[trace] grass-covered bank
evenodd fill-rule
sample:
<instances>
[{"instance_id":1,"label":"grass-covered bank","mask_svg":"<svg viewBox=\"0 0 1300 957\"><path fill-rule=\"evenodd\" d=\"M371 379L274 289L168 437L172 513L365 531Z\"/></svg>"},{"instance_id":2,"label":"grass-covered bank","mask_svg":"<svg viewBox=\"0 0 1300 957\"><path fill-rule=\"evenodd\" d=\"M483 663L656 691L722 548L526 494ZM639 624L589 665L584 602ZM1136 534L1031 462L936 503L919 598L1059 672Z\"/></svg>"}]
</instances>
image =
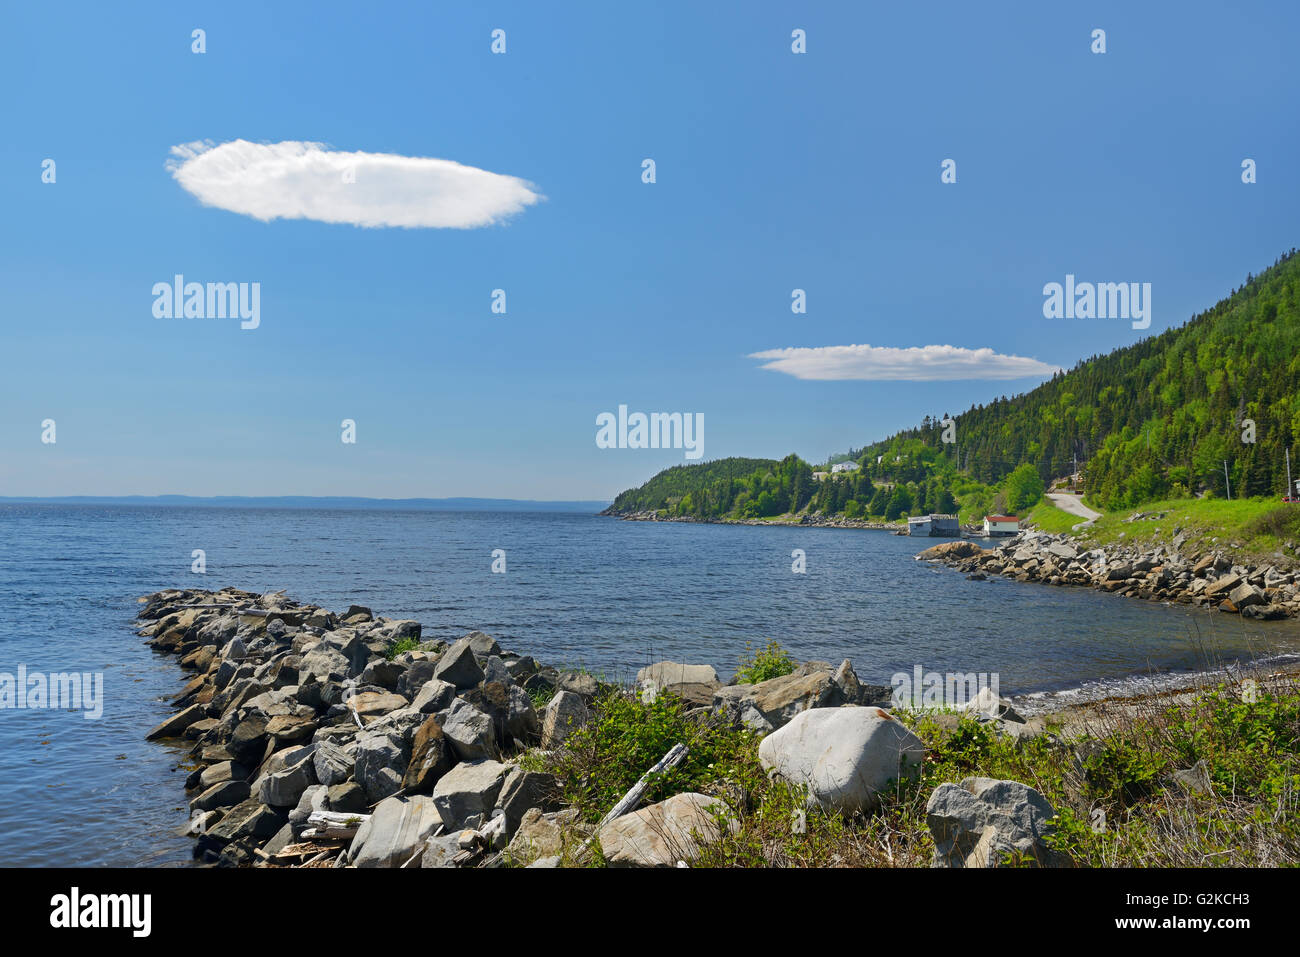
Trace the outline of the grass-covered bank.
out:
<instances>
[{"instance_id":1,"label":"grass-covered bank","mask_svg":"<svg viewBox=\"0 0 1300 957\"><path fill-rule=\"evenodd\" d=\"M691 748L687 762L654 782L645 803L689 790L715 795L733 810L739 827L705 847L694 863L707 866L928 867L935 851L926 816L926 802L939 785L975 776L1015 780L1039 790L1057 811L1051 845L1082 867L1281 866L1300 864L1300 679L1289 673L1254 679L1225 681L1193 691L1101 703L1033 720L1030 733L1000 734L997 725L950 713L896 713L925 743L926 755L919 778L888 790L874 813L849 816L805 808L802 789L770 778L758 759L759 733L728 727L666 694L647 704L630 692L609 688L593 707L594 719L557 752L529 754L526 764L559 775L565 802L577 809L579 822L597 822L644 771L678 741ZM568 856L563 863L601 864L599 852L587 857Z\"/></svg>"},{"instance_id":2,"label":"grass-covered bank","mask_svg":"<svg viewBox=\"0 0 1300 957\"><path fill-rule=\"evenodd\" d=\"M1231 500L1209 497L1196 499L1175 499L1152 502L1132 509L1106 514L1091 527L1079 530L1078 538L1090 547L1116 544L1167 545L1178 535L1182 536L1181 552L1188 554L1218 550L1231 554L1234 561L1262 564L1295 562L1300 554L1300 503L1283 503L1276 496Z\"/></svg>"},{"instance_id":3,"label":"grass-covered bank","mask_svg":"<svg viewBox=\"0 0 1300 957\"><path fill-rule=\"evenodd\" d=\"M1052 534L1066 534L1071 533L1074 527L1085 521L1082 517L1067 512L1044 499L1032 508L1025 517L1026 524L1045 532Z\"/></svg>"}]
</instances>

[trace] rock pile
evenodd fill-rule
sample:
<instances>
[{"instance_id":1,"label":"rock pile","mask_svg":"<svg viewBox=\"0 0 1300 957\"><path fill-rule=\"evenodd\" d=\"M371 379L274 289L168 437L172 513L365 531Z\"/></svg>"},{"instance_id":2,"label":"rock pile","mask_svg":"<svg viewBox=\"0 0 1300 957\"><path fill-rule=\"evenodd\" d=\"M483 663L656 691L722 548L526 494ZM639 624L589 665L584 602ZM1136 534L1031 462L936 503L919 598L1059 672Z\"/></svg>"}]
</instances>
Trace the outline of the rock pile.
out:
<instances>
[{"instance_id":1,"label":"rock pile","mask_svg":"<svg viewBox=\"0 0 1300 957\"><path fill-rule=\"evenodd\" d=\"M196 675L172 701L179 711L150 732L148 737L190 739L196 768L187 780L197 856L210 863L298 862L325 851L332 861L379 867L478 862L505 848L527 814L552 815L559 812L554 779L506 762L507 757L536 742L556 744L587 720L587 705L600 689L590 676L541 667L532 658L505 651L488 635L476 631L452 643L420 641L420 623L379 618L358 605L338 614L282 598L227 589L219 592L169 590L145 598L140 633L157 651L175 654ZM539 716L532 699L549 695L550 702ZM399 641L414 647L393 655Z\"/></svg>"},{"instance_id":2,"label":"rock pile","mask_svg":"<svg viewBox=\"0 0 1300 957\"><path fill-rule=\"evenodd\" d=\"M918 553L917 560L943 561L977 580L995 574L1021 581L1033 581L1056 585L1083 585L1131 597L1204 606L1254 619L1269 620L1300 615L1300 583L1295 572L1271 566L1239 565L1220 552L1183 555L1180 550L1184 542L1175 534L1169 545L1150 548L1117 545L1084 550L1068 536L1026 531L993 548L984 549L969 541L945 543Z\"/></svg>"},{"instance_id":3,"label":"rock pile","mask_svg":"<svg viewBox=\"0 0 1300 957\"><path fill-rule=\"evenodd\" d=\"M526 749L562 749L574 731L589 722L602 687L592 676L545 667L476 631L453 642L422 641L419 622L381 618L355 604L340 614L269 594L224 590L167 590L141 599L140 633L157 652L174 654L194 676L172 701L178 711L147 734L150 739L187 739L195 766L187 779L196 857L209 864L387 868L493 866L515 861L542 868L585 859L594 845L611 866L676 866L739 825L730 795L686 792L641 809L637 787L596 827L580 822L577 809L562 807L556 778L521 766L517 758ZM722 684L711 666L661 662L641 670L636 687L644 702L669 693L688 704L687 716L762 732L759 759L770 774L807 789L807 802L844 814L871 813L885 790L917 774L925 754L922 742L887 711L891 687L862 684L848 662L804 662L793 673L751 685ZM994 782L1011 788L987 809L983 784L961 799L934 793L930 826L953 848L940 864L984 866L1007 852L1038 848L1044 801L1023 797L1016 782Z\"/></svg>"}]
</instances>

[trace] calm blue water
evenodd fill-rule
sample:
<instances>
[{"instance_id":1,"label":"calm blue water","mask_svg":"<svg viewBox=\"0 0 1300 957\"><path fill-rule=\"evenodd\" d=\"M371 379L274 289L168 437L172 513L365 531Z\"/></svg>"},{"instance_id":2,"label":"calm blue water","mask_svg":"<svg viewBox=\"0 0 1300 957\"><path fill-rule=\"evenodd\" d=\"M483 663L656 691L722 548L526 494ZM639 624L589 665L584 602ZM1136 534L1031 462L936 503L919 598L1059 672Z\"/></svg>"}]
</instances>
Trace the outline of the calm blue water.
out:
<instances>
[{"instance_id":1,"label":"calm blue water","mask_svg":"<svg viewBox=\"0 0 1300 957\"><path fill-rule=\"evenodd\" d=\"M103 671L106 701L102 720L87 721L79 712L0 710L0 819L5 865L155 865L188 863L191 843L171 832L186 822L182 752L142 740L170 711L165 702L184 682L174 659L152 654L131 629L139 596L166 587L285 589L291 597L339 610L358 602L385 616L419 619L428 637L456 637L476 627L497 637L503 646L551 663L580 663L613 677L629 677L644 663L665 658L712 664L728 677L747 643L777 638L800 658L852 659L863 681L887 684L893 672L913 670L998 672L1003 695L1060 689L1157 670L1200 669L1210 660L1300 651L1300 624L1259 623L1073 589L1001 581L969 582L961 574L912 561L918 542L878 531L640 523L566 513L525 513L0 505L0 671ZM190 572L192 549L206 550L207 576ZM507 574L491 574L491 551L506 549ZM807 554L807 575L791 573L791 550Z\"/></svg>"}]
</instances>

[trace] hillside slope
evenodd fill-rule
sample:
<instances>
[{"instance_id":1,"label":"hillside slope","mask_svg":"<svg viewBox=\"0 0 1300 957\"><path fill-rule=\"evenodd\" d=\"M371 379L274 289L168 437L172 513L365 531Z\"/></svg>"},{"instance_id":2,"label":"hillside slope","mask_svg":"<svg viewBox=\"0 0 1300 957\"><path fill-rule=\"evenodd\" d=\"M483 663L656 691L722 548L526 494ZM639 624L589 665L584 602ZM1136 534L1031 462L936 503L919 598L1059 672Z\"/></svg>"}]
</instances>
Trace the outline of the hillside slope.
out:
<instances>
[{"instance_id":1,"label":"hillside slope","mask_svg":"<svg viewBox=\"0 0 1300 957\"><path fill-rule=\"evenodd\" d=\"M679 501L688 494L698 495L714 483L734 481L760 470L765 471L778 465L777 460L733 457L695 464L674 466L659 472L643 485L620 493L611 505L600 514L618 515L657 510Z\"/></svg>"},{"instance_id":2,"label":"hillside slope","mask_svg":"<svg viewBox=\"0 0 1300 957\"><path fill-rule=\"evenodd\" d=\"M1223 496L1225 459L1233 495L1280 495L1286 486L1284 453L1300 432L1300 259L1293 250L1210 309L1181 326L1103 356L1090 358L1023 395L995 400L957 415L955 452L942 447L938 419L851 453L874 468L877 455L889 462L906 441L919 439L972 477L986 483L998 482L1022 462L1034 465L1044 480L1070 473L1075 455L1084 467L1088 497L1103 508L1121 508L1153 499L1211 490ZM1252 443L1248 420L1254 423Z\"/></svg>"},{"instance_id":3,"label":"hillside slope","mask_svg":"<svg viewBox=\"0 0 1300 957\"><path fill-rule=\"evenodd\" d=\"M834 458L860 462L860 472L814 483L809 465L793 455L781 460L735 458L665 469L640 488L619 494L608 515L665 509L667 515L712 518L813 514L895 518L910 511L952 511L957 505L968 520L989 509L1026 508L1038 502L1043 482L1071 473L1077 456L1090 504L1108 512L1159 499L1181 499L1206 491L1224 497L1226 461L1232 496L1281 496L1286 485L1285 453L1300 431L1300 258L1294 249L1223 300L1185 324L1103 356L1094 356L1026 393L976 406L956 417L955 444L942 443L942 417L925 416L918 427Z\"/></svg>"}]
</instances>

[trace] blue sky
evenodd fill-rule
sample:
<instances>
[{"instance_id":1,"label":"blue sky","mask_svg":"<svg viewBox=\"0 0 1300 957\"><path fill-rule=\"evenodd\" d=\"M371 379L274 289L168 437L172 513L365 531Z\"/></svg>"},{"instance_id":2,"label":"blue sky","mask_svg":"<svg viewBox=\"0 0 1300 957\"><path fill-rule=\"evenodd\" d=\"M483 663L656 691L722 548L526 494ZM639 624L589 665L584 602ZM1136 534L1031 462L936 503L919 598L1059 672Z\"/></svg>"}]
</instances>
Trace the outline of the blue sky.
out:
<instances>
[{"instance_id":1,"label":"blue sky","mask_svg":"<svg viewBox=\"0 0 1300 957\"><path fill-rule=\"evenodd\" d=\"M793 347L953 345L1066 367L1186 320L1297 243L1300 94L1292 59L1300 12L1294 4L816 4L375 4L8 5L0 32L5 134L0 140L0 289L0 495L192 493L607 498L684 459L682 450L597 449L595 416L618 409L704 414L705 456L800 454L812 462L940 414L1032 387L1039 380L823 381L766 370L751 353ZM540 200L480 228L373 228L284 217L267 221L202 203L165 168L175 145L318 142L334 150L442 159L528 182ZM1042 287L1070 273L1082 280L1152 283L1153 324L1143 333L1124 321L1044 319ZM152 286L179 273L194 281L261 283L261 324L154 317ZM791 313L791 289L807 290L807 314ZM1240 162L1255 159L1259 182L1242 184ZM791 53L792 29L807 31L807 54ZM340 442L342 419L357 421L357 443ZM940 163L956 160L957 183L940 183ZM1106 30L1106 54L1090 52L1092 29ZM495 288L507 290L507 314L490 312ZM57 421L57 443L40 443L44 419ZM657 183L642 183L642 159L655 159ZM495 28L506 30L506 54L489 50ZM206 53L191 53L193 29L206 30ZM56 183L41 182L44 159L56 160Z\"/></svg>"}]
</instances>

